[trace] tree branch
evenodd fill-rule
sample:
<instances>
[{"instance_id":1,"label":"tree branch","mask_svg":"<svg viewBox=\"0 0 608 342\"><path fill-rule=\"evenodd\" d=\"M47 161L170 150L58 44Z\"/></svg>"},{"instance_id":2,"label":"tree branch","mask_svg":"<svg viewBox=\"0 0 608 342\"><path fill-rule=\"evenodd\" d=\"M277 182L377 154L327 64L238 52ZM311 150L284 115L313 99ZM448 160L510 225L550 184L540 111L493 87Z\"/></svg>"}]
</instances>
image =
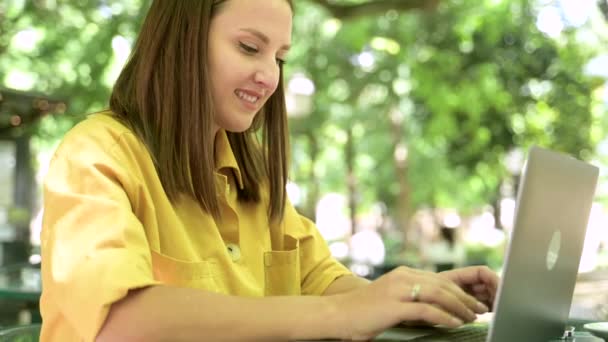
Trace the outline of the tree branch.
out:
<instances>
[{"instance_id":1,"label":"tree branch","mask_svg":"<svg viewBox=\"0 0 608 342\"><path fill-rule=\"evenodd\" d=\"M328 0L312 0L310 1L325 8L336 18L344 20L352 19L357 17L382 14L390 10L395 10L401 12L413 10L433 10L437 5L440 0L374 0L365 3L350 5L342 5L334 4Z\"/></svg>"}]
</instances>

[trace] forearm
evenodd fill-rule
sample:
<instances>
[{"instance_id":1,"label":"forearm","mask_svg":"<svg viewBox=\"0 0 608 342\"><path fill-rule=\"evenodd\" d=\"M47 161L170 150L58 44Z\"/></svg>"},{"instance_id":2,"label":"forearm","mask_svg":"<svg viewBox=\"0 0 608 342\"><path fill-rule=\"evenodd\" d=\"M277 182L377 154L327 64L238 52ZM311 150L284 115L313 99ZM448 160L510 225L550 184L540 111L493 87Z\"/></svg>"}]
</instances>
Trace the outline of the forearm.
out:
<instances>
[{"instance_id":1,"label":"forearm","mask_svg":"<svg viewBox=\"0 0 608 342\"><path fill-rule=\"evenodd\" d=\"M364 278L352 275L351 276L347 275L348 276L343 276L333 281L323 294L325 296L332 295L349 292L350 291L369 285L370 281Z\"/></svg>"},{"instance_id":2,"label":"forearm","mask_svg":"<svg viewBox=\"0 0 608 342\"><path fill-rule=\"evenodd\" d=\"M199 341L203 340L222 341L280 341L304 339L339 338L337 329L333 320L338 316L335 308L327 298L317 296L248 298L229 296L191 289L156 286L134 292L122 301L114 304L97 340L98 342L113 341Z\"/></svg>"}]
</instances>

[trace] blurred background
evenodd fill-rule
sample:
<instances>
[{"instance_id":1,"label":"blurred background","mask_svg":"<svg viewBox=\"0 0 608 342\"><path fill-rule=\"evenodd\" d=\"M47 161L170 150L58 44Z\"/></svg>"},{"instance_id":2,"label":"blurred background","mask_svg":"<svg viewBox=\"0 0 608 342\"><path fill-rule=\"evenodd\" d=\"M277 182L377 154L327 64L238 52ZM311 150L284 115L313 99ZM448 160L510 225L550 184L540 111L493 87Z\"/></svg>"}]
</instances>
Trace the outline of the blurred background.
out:
<instances>
[{"instance_id":1,"label":"blurred background","mask_svg":"<svg viewBox=\"0 0 608 342\"><path fill-rule=\"evenodd\" d=\"M601 167L601 178L589 223L573 311L579 316L608 315L608 137L608 0L296 0L293 45L285 68L292 146L289 197L302 214L314 219L334 255L359 275L373 279L398 265L405 265L439 271L457 266L485 264L500 272L506 243L512 226L518 180L529 146L537 145L565 152ZM149 0L0 0L0 265L39 264L39 237L42 201L40 188L50 159L63 134L88 113L106 108L111 86L128 57ZM23 302L16 305L20 321L37 321L35 310ZM29 271L13 277L35 290L39 273Z\"/></svg>"}]
</instances>

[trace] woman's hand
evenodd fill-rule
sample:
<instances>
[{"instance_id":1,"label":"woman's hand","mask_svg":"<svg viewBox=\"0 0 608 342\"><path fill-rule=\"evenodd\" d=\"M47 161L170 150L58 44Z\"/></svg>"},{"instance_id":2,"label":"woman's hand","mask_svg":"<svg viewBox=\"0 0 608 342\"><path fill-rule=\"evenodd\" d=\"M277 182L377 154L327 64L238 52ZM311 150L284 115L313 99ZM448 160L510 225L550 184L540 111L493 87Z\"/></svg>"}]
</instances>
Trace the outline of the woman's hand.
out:
<instances>
[{"instance_id":1,"label":"woman's hand","mask_svg":"<svg viewBox=\"0 0 608 342\"><path fill-rule=\"evenodd\" d=\"M403 267L399 267L366 286L356 290L327 297L335 305L338 322L336 327L344 339L357 340L369 340L391 326L404 322L424 322L430 325L441 325L449 327L456 327L476 319L476 315L487 312L487 307L468 294L447 277L439 274Z\"/></svg>"},{"instance_id":2,"label":"woman's hand","mask_svg":"<svg viewBox=\"0 0 608 342\"><path fill-rule=\"evenodd\" d=\"M443 272L440 273L440 275L450 280L462 288L466 292L485 304L488 308L492 309L496 294L499 281L499 279L495 272L485 266L471 266Z\"/></svg>"}]
</instances>

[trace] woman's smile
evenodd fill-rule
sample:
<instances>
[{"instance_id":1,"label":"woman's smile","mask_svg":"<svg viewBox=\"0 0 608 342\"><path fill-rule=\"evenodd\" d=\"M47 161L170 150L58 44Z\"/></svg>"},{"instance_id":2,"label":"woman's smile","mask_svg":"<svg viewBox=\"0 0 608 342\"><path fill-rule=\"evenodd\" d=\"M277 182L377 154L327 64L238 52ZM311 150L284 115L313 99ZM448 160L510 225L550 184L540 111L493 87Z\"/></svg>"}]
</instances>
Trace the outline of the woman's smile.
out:
<instances>
[{"instance_id":1,"label":"woman's smile","mask_svg":"<svg viewBox=\"0 0 608 342\"><path fill-rule=\"evenodd\" d=\"M248 109L256 110L259 109L259 105L260 99L263 97L260 94L250 91L239 89L235 90L235 94L242 102Z\"/></svg>"}]
</instances>

